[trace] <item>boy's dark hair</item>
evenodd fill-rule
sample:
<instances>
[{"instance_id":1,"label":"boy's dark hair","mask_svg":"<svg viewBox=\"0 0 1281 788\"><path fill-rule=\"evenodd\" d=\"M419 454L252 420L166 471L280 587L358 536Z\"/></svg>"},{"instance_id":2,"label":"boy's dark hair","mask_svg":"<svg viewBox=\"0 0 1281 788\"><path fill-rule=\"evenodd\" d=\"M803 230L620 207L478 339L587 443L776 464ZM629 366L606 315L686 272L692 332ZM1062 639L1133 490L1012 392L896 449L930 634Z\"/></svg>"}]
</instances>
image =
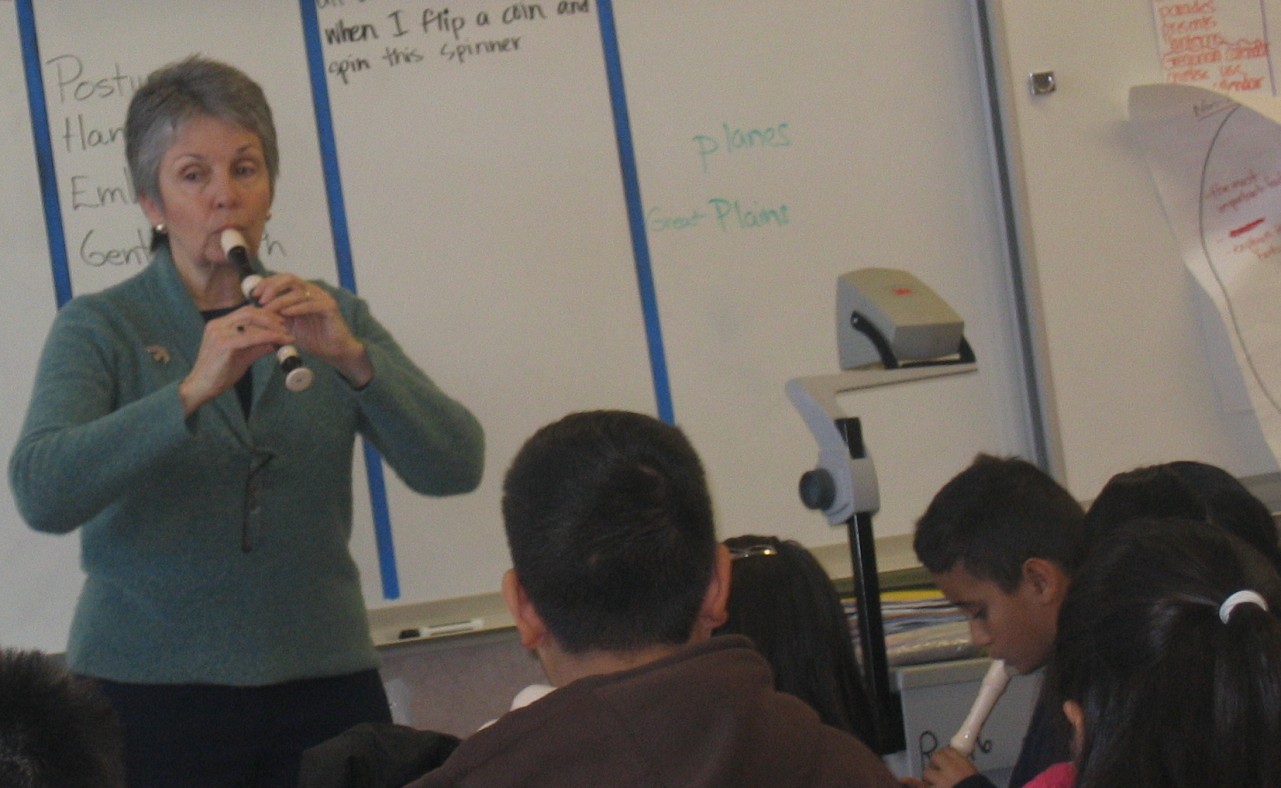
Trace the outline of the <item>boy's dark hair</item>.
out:
<instances>
[{"instance_id":1,"label":"boy's dark hair","mask_svg":"<svg viewBox=\"0 0 1281 788\"><path fill-rule=\"evenodd\" d=\"M1055 652L1047 676L1047 688L1056 697L1080 703L1084 718L1084 738L1078 760L1081 786L1133 786L1281 785L1281 620L1281 581L1265 560L1241 540L1200 520L1130 520L1103 536L1081 568L1060 610ZM1267 607L1247 601L1225 611L1223 602L1242 589L1258 593Z\"/></svg>"},{"instance_id":2,"label":"boy's dark hair","mask_svg":"<svg viewBox=\"0 0 1281 788\"><path fill-rule=\"evenodd\" d=\"M64 666L42 652L8 649L0 652L0 784L8 788L67 788L74 786L124 787L123 735L117 717L106 699L89 680L75 677Z\"/></svg>"},{"instance_id":3,"label":"boy's dark hair","mask_svg":"<svg viewBox=\"0 0 1281 788\"><path fill-rule=\"evenodd\" d=\"M1194 461L1176 461L1158 465L1143 467L1116 474L1104 486L1088 510L1085 518L1087 541L1093 544L1121 523L1138 518L1166 518L1173 517L1203 520L1234 534L1256 549L1281 572L1281 561L1276 524L1267 506L1250 492L1237 478L1218 466Z\"/></svg>"},{"instance_id":4,"label":"boy's dark hair","mask_svg":"<svg viewBox=\"0 0 1281 788\"><path fill-rule=\"evenodd\" d=\"M505 478L502 510L514 569L532 604L560 646L572 654L592 650L627 651L651 645L683 644L689 640L711 577L717 545L710 497L700 460L681 430L651 417L625 411L595 411L572 414L537 431L518 452Z\"/></svg>"},{"instance_id":5,"label":"boy's dark hair","mask_svg":"<svg viewBox=\"0 0 1281 788\"><path fill-rule=\"evenodd\" d=\"M727 606L728 620L714 634L741 634L750 638L773 668L775 688L806 701L826 724L853 733L870 746L876 746L875 720L854 650L850 622L831 578L811 553L798 542L772 537L745 535L724 540L733 558L731 589Z\"/></svg>"},{"instance_id":6,"label":"boy's dark hair","mask_svg":"<svg viewBox=\"0 0 1281 788\"><path fill-rule=\"evenodd\" d=\"M977 578L991 581L1010 594L1021 584L1023 564L1032 557L1053 561L1071 576L1083 556L1083 510L1080 504L1048 474L1026 460L978 454L972 464L949 481L937 493L917 523L913 546L918 558L930 573L943 573L960 566Z\"/></svg>"}]
</instances>

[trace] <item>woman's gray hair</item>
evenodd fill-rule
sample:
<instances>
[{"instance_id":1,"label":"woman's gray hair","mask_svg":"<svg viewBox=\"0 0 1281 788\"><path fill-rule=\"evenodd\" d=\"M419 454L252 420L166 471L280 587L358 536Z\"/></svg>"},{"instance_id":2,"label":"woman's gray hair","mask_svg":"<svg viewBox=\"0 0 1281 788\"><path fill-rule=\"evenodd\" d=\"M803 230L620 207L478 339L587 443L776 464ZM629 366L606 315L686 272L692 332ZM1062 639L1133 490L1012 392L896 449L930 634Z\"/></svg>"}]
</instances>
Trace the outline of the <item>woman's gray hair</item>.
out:
<instances>
[{"instance_id":1,"label":"woman's gray hair","mask_svg":"<svg viewBox=\"0 0 1281 788\"><path fill-rule=\"evenodd\" d=\"M165 153L172 144L179 129L193 118L207 116L234 123L257 135L262 145L273 192L279 169L279 154L272 114L261 87L241 71L225 63L194 55L153 71L131 99L125 125L126 157L136 193L163 205L159 189L159 167Z\"/></svg>"}]
</instances>

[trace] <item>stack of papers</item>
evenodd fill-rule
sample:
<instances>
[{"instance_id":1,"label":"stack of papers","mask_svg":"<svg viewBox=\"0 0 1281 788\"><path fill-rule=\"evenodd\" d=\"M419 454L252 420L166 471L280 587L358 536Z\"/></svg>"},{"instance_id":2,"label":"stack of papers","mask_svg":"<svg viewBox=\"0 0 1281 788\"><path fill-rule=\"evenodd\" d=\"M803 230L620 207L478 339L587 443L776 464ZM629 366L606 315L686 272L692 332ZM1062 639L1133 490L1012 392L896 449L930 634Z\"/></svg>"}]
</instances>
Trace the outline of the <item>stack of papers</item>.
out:
<instances>
[{"instance_id":1,"label":"stack of papers","mask_svg":"<svg viewBox=\"0 0 1281 788\"><path fill-rule=\"evenodd\" d=\"M972 643L965 615L936 589L913 589L883 592L881 605L888 664L893 667L973 657L981 654L981 650ZM857 654L861 649L858 640L858 619L856 601L852 598L843 600Z\"/></svg>"}]
</instances>

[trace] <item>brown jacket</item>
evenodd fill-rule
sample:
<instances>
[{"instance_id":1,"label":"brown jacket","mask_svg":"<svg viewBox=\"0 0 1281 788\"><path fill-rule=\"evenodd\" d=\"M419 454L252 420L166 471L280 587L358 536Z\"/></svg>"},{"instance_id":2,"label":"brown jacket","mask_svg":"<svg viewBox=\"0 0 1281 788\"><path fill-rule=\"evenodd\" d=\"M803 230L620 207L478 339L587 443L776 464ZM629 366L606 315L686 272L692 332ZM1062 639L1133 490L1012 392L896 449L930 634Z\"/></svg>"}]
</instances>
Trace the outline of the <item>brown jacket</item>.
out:
<instances>
[{"instance_id":1,"label":"brown jacket","mask_svg":"<svg viewBox=\"0 0 1281 788\"><path fill-rule=\"evenodd\" d=\"M808 704L774 690L769 667L744 637L722 636L636 669L581 679L507 715L462 743L444 765L411 784L410 788L441 786L667 786L678 788L725 786L900 788L878 757L852 736L822 723Z\"/></svg>"}]
</instances>

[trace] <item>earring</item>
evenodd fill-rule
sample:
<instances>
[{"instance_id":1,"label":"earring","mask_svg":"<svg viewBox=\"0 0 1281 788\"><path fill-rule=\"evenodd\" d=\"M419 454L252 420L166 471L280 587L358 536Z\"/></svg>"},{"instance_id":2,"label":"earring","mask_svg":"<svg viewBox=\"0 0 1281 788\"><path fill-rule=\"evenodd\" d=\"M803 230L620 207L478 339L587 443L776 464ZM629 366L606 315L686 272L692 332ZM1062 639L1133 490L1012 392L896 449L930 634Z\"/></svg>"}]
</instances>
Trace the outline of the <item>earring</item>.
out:
<instances>
[{"instance_id":1,"label":"earring","mask_svg":"<svg viewBox=\"0 0 1281 788\"><path fill-rule=\"evenodd\" d=\"M165 235L166 231L165 223L161 222L155 225L153 229L156 234L161 235Z\"/></svg>"}]
</instances>

